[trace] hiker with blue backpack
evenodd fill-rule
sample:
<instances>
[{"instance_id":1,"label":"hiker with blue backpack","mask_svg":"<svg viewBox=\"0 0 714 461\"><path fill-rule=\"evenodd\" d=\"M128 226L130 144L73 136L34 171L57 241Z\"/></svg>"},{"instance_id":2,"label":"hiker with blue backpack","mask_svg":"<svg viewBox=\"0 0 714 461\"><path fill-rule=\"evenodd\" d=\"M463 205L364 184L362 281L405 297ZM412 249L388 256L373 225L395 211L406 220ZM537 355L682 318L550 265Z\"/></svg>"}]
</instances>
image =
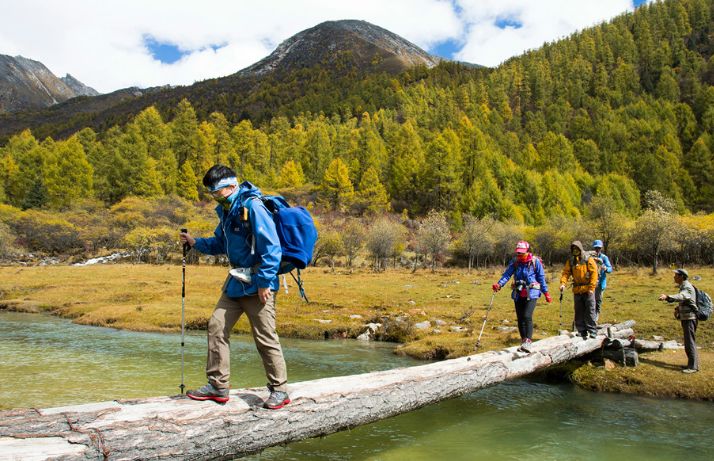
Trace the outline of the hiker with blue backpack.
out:
<instances>
[{"instance_id":1,"label":"hiker with blue backpack","mask_svg":"<svg viewBox=\"0 0 714 461\"><path fill-rule=\"evenodd\" d=\"M670 295L662 294L659 296L659 300L671 303L677 302L678 304L675 308L674 313L675 319L680 320L683 330L685 351L688 359L687 366L682 369L682 373L696 373L699 369L699 362L695 337L698 324L697 307L697 293L694 287L689 281L688 272L684 269L679 268L674 271L674 281L679 290L677 294Z\"/></svg>"},{"instance_id":2,"label":"hiker with blue backpack","mask_svg":"<svg viewBox=\"0 0 714 461\"><path fill-rule=\"evenodd\" d=\"M223 404L229 400L230 360L230 335L235 324L244 312L248 318L257 349L261 357L268 381L269 397L264 403L264 407L277 410L290 403L287 382L287 371L276 327L275 295L279 288L278 274L285 260L273 214L267 209L260 190L249 182L238 183L235 172L224 165L213 165L204 176L203 183L217 203L216 212L220 220L212 238L194 238L189 233L180 233L180 239L201 253L213 255L226 254L231 268L223 285L222 294L208 323L208 353L206 369L208 383L199 389L188 391L187 396L195 400L212 400Z\"/></svg>"},{"instance_id":3,"label":"hiker with blue backpack","mask_svg":"<svg viewBox=\"0 0 714 461\"><path fill-rule=\"evenodd\" d=\"M553 300L548 290L543 265L540 259L534 256L530 251L530 244L525 241L519 241L516 246L515 256L510 262L499 281L492 285L493 292L497 292L513 277L511 297L514 301L521 343L519 350L527 353L531 352L531 347L533 332L533 315L538 298L543 294L549 304Z\"/></svg>"}]
</instances>

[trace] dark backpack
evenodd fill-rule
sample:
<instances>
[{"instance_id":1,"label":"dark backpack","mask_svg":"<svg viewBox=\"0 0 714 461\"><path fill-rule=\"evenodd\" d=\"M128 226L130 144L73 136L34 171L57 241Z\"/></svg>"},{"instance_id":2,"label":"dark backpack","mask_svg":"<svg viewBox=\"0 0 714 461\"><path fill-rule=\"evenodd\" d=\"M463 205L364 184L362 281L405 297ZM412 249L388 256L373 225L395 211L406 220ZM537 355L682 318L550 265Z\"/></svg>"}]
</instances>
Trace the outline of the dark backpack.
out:
<instances>
[{"instance_id":1,"label":"dark backpack","mask_svg":"<svg viewBox=\"0 0 714 461\"><path fill-rule=\"evenodd\" d=\"M712 300L710 296L705 292L694 287L696 295L696 313L697 319L703 321L708 320L711 315L712 311Z\"/></svg>"},{"instance_id":2,"label":"dark backpack","mask_svg":"<svg viewBox=\"0 0 714 461\"><path fill-rule=\"evenodd\" d=\"M309 302L305 294L299 270L306 268L312 262L313 252L318 236L317 230L313 219L308 210L301 206L291 207L282 196L262 195L260 199L272 216L280 243L282 255L280 266L278 270L279 275L289 273L297 283L302 298ZM291 272L297 268L297 279Z\"/></svg>"}]
</instances>

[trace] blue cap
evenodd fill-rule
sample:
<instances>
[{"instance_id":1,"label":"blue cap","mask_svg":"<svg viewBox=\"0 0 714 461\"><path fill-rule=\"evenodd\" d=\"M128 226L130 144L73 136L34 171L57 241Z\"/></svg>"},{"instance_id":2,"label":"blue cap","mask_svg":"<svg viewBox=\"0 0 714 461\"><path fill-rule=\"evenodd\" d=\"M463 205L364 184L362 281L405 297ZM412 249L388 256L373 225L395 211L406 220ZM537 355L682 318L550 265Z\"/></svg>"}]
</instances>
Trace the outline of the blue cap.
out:
<instances>
[{"instance_id":1,"label":"blue cap","mask_svg":"<svg viewBox=\"0 0 714 461\"><path fill-rule=\"evenodd\" d=\"M600 240L595 240L592 245L593 248L603 248L603 242Z\"/></svg>"}]
</instances>

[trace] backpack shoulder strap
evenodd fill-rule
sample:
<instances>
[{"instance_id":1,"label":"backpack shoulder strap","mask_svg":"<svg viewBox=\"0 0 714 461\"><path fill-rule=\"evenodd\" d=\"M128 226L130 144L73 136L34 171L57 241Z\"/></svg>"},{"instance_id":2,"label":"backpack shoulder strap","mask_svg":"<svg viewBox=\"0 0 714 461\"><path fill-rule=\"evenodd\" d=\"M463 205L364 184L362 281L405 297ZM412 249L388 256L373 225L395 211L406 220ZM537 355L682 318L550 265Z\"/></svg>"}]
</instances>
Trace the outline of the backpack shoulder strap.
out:
<instances>
[{"instance_id":1,"label":"backpack shoulder strap","mask_svg":"<svg viewBox=\"0 0 714 461\"><path fill-rule=\"evenodd\" d=\"M533 264L534 269L537 268L538 264L540 264L542 268L542 261L537 256L533 256L532 262Z\"/></svg>"}]
</instances>

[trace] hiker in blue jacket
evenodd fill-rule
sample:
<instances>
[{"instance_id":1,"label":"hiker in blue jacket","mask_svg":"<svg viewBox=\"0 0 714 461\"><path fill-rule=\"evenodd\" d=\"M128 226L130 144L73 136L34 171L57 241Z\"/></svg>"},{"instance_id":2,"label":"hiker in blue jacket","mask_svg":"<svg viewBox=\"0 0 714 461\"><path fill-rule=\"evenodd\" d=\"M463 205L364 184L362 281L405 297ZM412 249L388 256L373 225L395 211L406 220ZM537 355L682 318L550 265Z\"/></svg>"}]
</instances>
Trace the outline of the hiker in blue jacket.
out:
<instances>
[{"instance_id":1,"label":"hiker in blue jacket","mask_svg":"<svg viewBox=\"0 0 714 461\"><path fill-rule=\"evenodd\" d=\"M594 240L593 245L594 254L593 257L598 267L598 283L596 287L595 294L596 309L595 318L595 322L597 322L599 318L601 310L603 294L607 285L607 274L612 272L613 269L609 259L602 251L603 247L603 242L600 240Z\"/></svg>"},{"instance_id":2,"label":"hiker in blue jacket","mask_svg":"<svg viewBox=\"0 0 714 461\"><path fill-rule=\"evenodd\" d=\"M281 259L281 246L272 217L260 199L261 191L248 181L238 184L234 171L224 165L215 165L208 170L203 179L203 183L218 203L216 211L220 220L212 238L194 238L189 233L180 233L181 240L202 253L213 255L225 254L228 258L231 268L223 286L222 294L208 323L208 353L206 371L209 383L199 389L186 392L189 397L196 400L213 400L223 404L229 400L230 359L230 334L235 324L243 313L247 315L255 342L266 372L270 395L263 406L272 409L280 408L291 402L287 393L287 371L275 324L275 293L279 290L278 271Z\"/></svg>"},{"instance_id":3,"label":"hiker in blue jacket","mask_svg":"<svg viewBox=\"0 0 714 461\"><path fill-rule=\"evenodd\" d=\"M518 322L518 327L522 342L519 350L525 352L531 352L531 347L533 331L533 322L532 318L538 298L543 294L548 303L552 302L552 298L548 291L543 265L540 259L534 256L530 251L530 245L525 241L518 241L515 251L516 254L497 283L491 285L494 292L499 291L513 276L512 291L512 297L514 301Z\"/></svg>"}]
</instances>

